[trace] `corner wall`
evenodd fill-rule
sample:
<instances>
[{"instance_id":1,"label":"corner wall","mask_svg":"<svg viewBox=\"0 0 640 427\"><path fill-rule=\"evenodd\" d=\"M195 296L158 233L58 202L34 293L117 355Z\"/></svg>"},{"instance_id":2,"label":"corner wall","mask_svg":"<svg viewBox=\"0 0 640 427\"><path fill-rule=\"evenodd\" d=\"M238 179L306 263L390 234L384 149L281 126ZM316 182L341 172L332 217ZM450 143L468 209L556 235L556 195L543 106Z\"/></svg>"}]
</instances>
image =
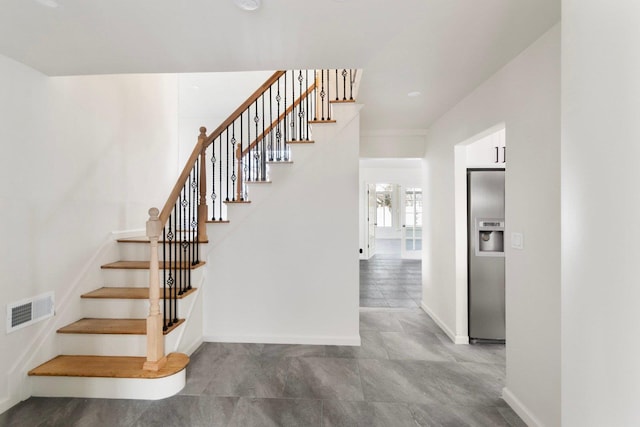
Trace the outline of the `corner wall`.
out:
<instances>
[{"instance_id":1,"label":"corner wall","mask_svg":"<svg viewBox=\"0 0 640 427\"><path fill-rule=\"evenodd\" d=\"M271 184L249 184L250 204L227 206L229 224L211 224L207 230L211 248L208 254L206 284L203 294L204 341L312 344L359 345L358 185L359 104L333 105L336 125L315 125L312 130L315 144L291 144L293 164L270 165Z\"/></svg>"},{"instance_id":2,"label":"corner wall","mask_svg":"<svg viewBox=\"0 0 640 427\"><path fill-rule=\"evenodd\" d=\"M452 335L462 334L466 328L456 316L456 299L454 146L500 123L505 123L509 159L506 175L506 234L521 231L524 235L524 250L516 250L506 247L507 383L504 392L505 399L529 425L558 426L560 422L560 113L560 26L556 25L538 40L433 124L427 135L425 191L425 249L423 259L423 307Z\"/></svg>"},{"instance_id":3,"label":"corner wall","mask_svg":"<svg viewBox=\"0 0 640 427\"><path fill-rule=\"evenodd\" d=\"M56 356L55 329L69 319L76 320L81 314L77 291L88 285L82 272L90 268L109 241L112 230L144 229L148 208L163 204L177 174L177 80L173 75L91 76L83 77L49 77L0 55L0 138L4 152L0 159L3 178L0 182L0 204L3 208L3 219L0 223L0 233L3 243L0 247L2 289L0 306L4 311L7 303L51 291L55 292L57 316L6 335L6 316L0 315L0 413L29 395L26 371L31 368L30 362Z\"/></svg>"},{"instance_id":4,"label":"corner wall","mask_svg":"<svg viewBox=\"0 0 640 427\"><path fill-rule=\"evenodd\" d=\"M637 162L640 156L640 3L636 1L605 2L577 0L563 0L562 55L562 394L562 424L567 427L616 426L640 426L640 340L640 290L638 268L640 256L640 169Z\"/></svg>"}]
</instances>

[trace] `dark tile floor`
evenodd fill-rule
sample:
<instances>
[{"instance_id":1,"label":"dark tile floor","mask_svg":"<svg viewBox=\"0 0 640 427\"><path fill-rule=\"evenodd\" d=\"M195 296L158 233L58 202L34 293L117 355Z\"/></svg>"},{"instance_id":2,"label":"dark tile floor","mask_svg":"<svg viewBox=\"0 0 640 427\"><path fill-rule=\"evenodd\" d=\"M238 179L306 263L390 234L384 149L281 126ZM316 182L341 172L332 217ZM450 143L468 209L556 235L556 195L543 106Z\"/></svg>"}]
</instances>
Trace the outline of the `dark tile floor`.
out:
<instances>
[{"instance_id":1,"label":"dark tile floor","mask_svg":"<svg viewBox=\"0 0 640 427\"><path fill-rule=\"evenodd\" d=\"M399 239L376 239L376 253L370 260L360 260L360 307L368 307L420 308L422 294L421 261L401 259Z\"/></svg>"},{"instance_id":2,"label":"dark tile floor","mask_svg":"<svg viewBox=\"0 0 640 427\"><path fill-rule=\"evenodd\" d=\"M179 395L160 401L42 398L30 398L0 416L0 426L261 426L387 426L392 427L413 426L525 426L500 397L505 375L505 354L503 345L454 345L425 313L418 309L371 309L362 311L360 317L362 347L204 343L195 353L187 370L187 385Z\"/></svg>"}]
</instances>

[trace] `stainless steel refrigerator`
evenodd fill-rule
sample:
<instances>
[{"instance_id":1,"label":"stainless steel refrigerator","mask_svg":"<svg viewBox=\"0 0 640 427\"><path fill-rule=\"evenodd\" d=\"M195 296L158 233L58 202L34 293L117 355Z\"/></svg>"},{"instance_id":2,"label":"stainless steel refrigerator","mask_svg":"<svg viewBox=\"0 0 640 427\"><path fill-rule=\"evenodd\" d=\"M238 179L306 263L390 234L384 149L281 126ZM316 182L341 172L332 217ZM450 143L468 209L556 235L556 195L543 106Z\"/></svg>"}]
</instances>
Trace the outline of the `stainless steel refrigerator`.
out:
<instances>
[{"instance_id":1,"label":"stainless steel refrigerator","mask_svg":"<svg viewBox=\"0 0 640 427\"><path fill-rule=\"evenodd\" d=\"M505 274L504 241L504 214L505 174L503 169L488 170L469 169L467 173L468 215L468 259L469 337L472 342L483 341L505 341Z\"/></svg>"}]
</instances>

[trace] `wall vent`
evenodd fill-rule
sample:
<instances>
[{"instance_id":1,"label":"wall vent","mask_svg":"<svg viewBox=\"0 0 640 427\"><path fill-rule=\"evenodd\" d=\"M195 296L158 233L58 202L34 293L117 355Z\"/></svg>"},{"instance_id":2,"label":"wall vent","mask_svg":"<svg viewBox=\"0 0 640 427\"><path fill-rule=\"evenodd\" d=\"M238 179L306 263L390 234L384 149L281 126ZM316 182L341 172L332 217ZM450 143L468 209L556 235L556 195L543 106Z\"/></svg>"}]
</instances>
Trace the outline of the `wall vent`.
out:
<instances>
[{"instance_id":1,"label":"wall vent","mask_svg":"<svg viewBox=\"0 0 640 427\"><path fill-rule=\"evenodd\" d=\"M22 328L51 317L54 315L54 292L49 292L37 296L12 303L7 305L7 334Z\"/></svg>"}]
</instances>

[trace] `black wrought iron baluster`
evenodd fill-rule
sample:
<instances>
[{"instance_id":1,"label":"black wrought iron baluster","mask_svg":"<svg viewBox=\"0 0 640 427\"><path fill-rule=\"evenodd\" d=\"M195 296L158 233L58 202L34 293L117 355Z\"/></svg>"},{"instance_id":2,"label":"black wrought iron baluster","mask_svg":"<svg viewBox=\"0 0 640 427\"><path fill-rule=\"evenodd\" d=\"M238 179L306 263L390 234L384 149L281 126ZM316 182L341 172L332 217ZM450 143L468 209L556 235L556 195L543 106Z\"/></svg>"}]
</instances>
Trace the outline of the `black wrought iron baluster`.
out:
<instances>
[{"instance_id":1,"label":"black wrought iron baluster","mask_svg":"<svg viewBox=\"0 0 640 427\"><path fill-rule=\"evenodd\" d=\"M188 239L190 243L189 250L189 255L190 265L193 265L195 247L193 244L195 236L195 229L194 225L195 221L194 205L197 205L197 196L195 192L196 187L196 183L194 175L194 172L197 173L197 157L195 162L190 175L190 179L188 183L189 203L189 218L188 222L189 226L188 231Z\"/></svg>"},{"instance_id":2,"label":"black wrought iron baluster","mask_svg":"<svg viewBox=\"0 0 640 427\"><path fill-rule=\"evenodd\" d=\"M269 154L269 161L273 161L274 157L273 155L274 143L273 136L274 138L274 133L273 122L274 124L272 103L273 99L272 90L273 84L269 89L269 115L270 119L269 124L269 144L268 148Z\"/></svg>"},{"instance_id":3,"label":"black wrought iron baluster","mask_svg":"<svg viewBox=\"0 0 640 427\"><path fill-rule=\"evenodd\" d=\"M291 120L291 124L290 122L291 129L290 140L292 141L297 141L295 125L296 123L295 116L296 118L295 109L295 102L296 98L295 93L295 72L296 71L292 70L292 96L291 103L292 101Z\"/></svg>"},{"instance_id":4,"label":"black wrought iron baluster","mask_svg":"<svg viewBox=\"0 0 640 427\"><path fill-rule=\"evenodd\" d=\"M211 158L212 168L212 172L211 176L212 186L212 191L211 195L212 203L212 221L216 221L215 210L217 197L215 183L215 165L217 160L215 153L215 140L211 142L212 152Z\"/></svg>"},{"instance_id":5,"label":"black wrought iron baluster","mask_svg":"<svg viewBox=\"0 0 640 427\"><path fill-rule=\"evenodd\" d=\"M199 196L198 198L199 192L200 167L205 167L200 165L200 160L199 156L196 160L196 169L194 195L194 200L196 201L194 204L194 212L195 232L194 236L195 240L195 253L194 262L196 265L199 261L199 226L198 228L199 220Z\"/></svg>"},{"instance_id":6,"label":"black wrought iron baluster","mask_svg":"<svg viewBox=\"0 0 640 427\"><path fill-rule=\"evenodd\" d=\"M266 158L265 137L266 139L265 130L265 110L264 95L264 91L261 97L262 99L262 146L260 162L261 174L261 180L264 181L266 180Z\"/></svg>"},{"instance_id":7,"label":"black wrought iron baluster","mask_svg":"<svg viewBox=\"0 0 640 427\"><path fill-rule=\"evenodd\" d=\"M347 70L345 69L343 69L341 73L343 77L343 88L342 86L343 92L343 101L346 101L346 82Z\"/></svg>"},{"instance_id":8,"label":"black wrought iron baluster","mask_svg":"<svg viewBox=\"0 0 640 427\"><path fill-rule=\"evenodd\" d=\"M250 111L250 105L247 109L247 131L248 137L247 139L248 143L247 156L248 158L246 167L248 163L248 171L245 166L245 174L243 178L245 182L251 181L251 147L252 141L250 136L251 128L251 120L252 122ZM244 182L243 183L243 193L244 191Z\"/></svg>"},{"instance_id":9,"label":"black wrought iron baluster","mask_svg":"<svg viewBox=\"0 0 640 427\"><path fill-rule=\"evenodd\" d=\"M281 144L281 132L280 109L280 104L281 100L280 89L280 79L278 79L277 84L277 89L276 102L277 106L276 111L277 118L276 131L275 135L276 137L276 145L275 149L276 153L275 158L278 162L281 160L280 148Z\"/></svg>"},{"instance_id":10,"label":"black wrought iron baluster","mask_svg":"<svg viewBox=\"0 0 640 427\"><path fill-rule=\"evenodd\" d=\"M189 178L185 184L185 199L187 202L185 218L185 227L183 245L184 256L187 275L186 280L181 289L180 294L182 295L188 288L191 279L190 274L192 262L191 251L191 224L190 220L191 216L191 207L192 203L191 194L191 183L193 171L193 167L192 169Z\"/></svg>"},{"instance_id":11,"label":"black wrought iron baluster","mask_svg":"<svg viewBox=\"0 0 640 427\"><path fill-rule=\"evenodd\" d=\"M315 68L313 71L313 98L312 102L313 110L313 121L317 121L318 120L317 109L317 71Z\"/></svg>"},{"instance_id":12,"label":"black wrought iron baluster","mask_svg":"<svg viewBox=\"0 0 640 427\"><path fill-rule=\"evenodd\" d=\"M299 91L300 101L298 105L298 109L299 125L298 130L299 136L299 140L303 140L303 122L304 112L302 99L303 93L303 83L304 79L303 77L302 70L300 70L298 78L299 84Z\"/></svg>"},{"instance_id":13,"label":"black wrought iron baluster","mask_svg":"<svg viewBox=\"0 0 640 427\"><path fill-rule=\"evenodd\" d=\"M236 199L236 180L237 178L235 170L236 164L235 166L236 148L235 127L235 119L232 125L231 153L232 163L232 173L231 177L232 185L232 197L234 202ZM227 193L227 201L229 201L228 192Z\"/></svg>"},{"instance_id":14,"label":"black wrought iron baluster","mask_svg":"<svg viewBox=\"0 0 640 427\"><path fill-rule=\"evenodd\" d=\"M335 69L335 89L336 91L335 96L336 96L335 100L338 101L339 99L338 81L338 69Z\"/></svg>"},{"instance_id":15,"label":"black wrought iron baluster","mask_svg":"<svg viewBox=\"0 0 640 427\"><path fill-rule=\"evenodd\" d=\"M324 109L324 101L326 93L325 94L324 83L324 70L321 70L321 89L320 94L321 102L320 100L321 106L321 120L323 121L325 120Z\"/></svg>"},{"instance_id":16,"label":"black wrought iron baluster","mask_svg":"<svg viewBox=\"0 0 640 427\"><path fill-rule=\"evenodd\" d=\"M174 228L176 233L174 249L174 276L175 280L173 288L173 292L171 300L172 310L172 324L177 322L176 306L174 302L176 300L180 284L182 272L180 268L181 255L180 246L180 242L181 234L180 230L181 224L181 201L180 197L176 203L176 212Z\"/></svg>"},{"instance_id":17,"label":"black wrought iron baluster","mask_svg":"<svg viewBox=\"0 0 640 427\"><path fill-rule=\"evenodd\" d=\"M240 181L242 193L242 200L247 200L247 189L246 183L249 178L250 168L251 164L250 159L250 149L251 139L250 134L251 126L250 107L248 107L246 111L247 113L247 154L244 153L244 150L240 155L243 162L243 171L242 180Z\"/></svg>"},{"instance_id":18,"label":"black wrought iron baluster","mask_svg":"<svg viewBox=\"0 0 640 427\"><path fill-rule=\"evenodd\" d=\"M169 271L169 277L167 281L168 293L168 312L164 312L168 319L167 327L171 327L173 324L173 306L172 301L174 296L174 292L177 280L177 272L175 266L177 258L176 247L176 243L178 238L177 221L178 204L176 203L174 206L173 212L169 219L169 232L167 236L169 245L169 260L164 262L164 268ZM173 224L171 224L171 220L173 220Z\"/></svg>"},{"instance_id":19,"label":"black wrought iron baluster","mask_svg":"<svg viewBox=\"0 0 640 427\"><path fill-rule=\"evenodd\" d=\"M258 113L258 99L256 99L254 109L255 107L255 114L254 118L255 128L255 135L256 139L255 144L253 148L254 152L254 169L253 180L256 181L260 180L259 175L260 171L259 167L260 163L259 138L258 131L259 133L259 123L260 119Z\"/></svg>"},{"instance_id":20,"label":"black wrought iron baluster","mask_svg":"<svg viewBox=\"0 0 640 427\"><path fill-rule=\"evenodd\" d=\"M229 150L230 152L229 140L228 136L229 128L227 128L227 134L226 155L226 196L225 201L229 201L230 180L229 169ZM232 126L234 127L235 122L236 121L232 122ZM235 133L233 129L233 138L235 135ZM233 156L232 154L232 158L233 160Z\"/></svg>"},{"instance_id":21,"label":"black wrought iron baluster","mask_svg":"<svg viewBox=\"0 0 640 427\"><path fill-rule=\"evenodd\" d=\"M284 78L284 113L283 128L284 134L281 158L284 158L286 144L287 138L287 129L288 127L286 111L287 109L287 74L285 71Z\"/></svg>"},{"instance_id":22,"label":"black wrought iron baluster","mask_svg":"<svg viewBox=\"0 0 640 427\"><path fill-rule=\"evenodd\" d=\"M188 221L188 216L187 209L189 204L188 195L189 191L185 191L186 183L184 188L183 186L182 195L182 236L181 247L182 251L181 266L183 270L183 280L180 285L179 291L179 295L182 295L185 289L187 282L188 258L187 255L188 255L187 251L189 243L187 239Z\"/></svg>"},{"instance_id":23,"label":"black wrought iron baluster","mask_svg":"<svg viewBox=\"0 0 640 427\"><path fill-rule=\"evenodd\" d=\"M353 77L352 73L353 69L349 69L349 73L350 89L350 100L353 100Z\"/></svg>"},{"instance_id":24,"label":"black wrought iron baluster","mask_svg":"<svg viewBox=\"0 0 640 427\"><path fill-rule=\"evenodd\" d=\"M167 232L166 225L163 229L162 241L163 245L163 258L162 260L164 268L163 269L163 327L163 331L166 331L167 327L167 283L168 285L166 264L167 260ZM169 216L169 228L171 223L171 216ZM169 255L170 258L170 252Z\"/></svg>"},{"instance_id":25,"label":"black wrought iron baluster","mask_svg":"<svg viewBox=\"0 0 640 427\"><path fill-rule=\"evenodd\" d=\"M308 79L308 70L305 70L305 102L306 108L305 106L306 116L306 124L305 128L306 132L306 140L309 141L309 100L310 94L308 91L309 86Z\"/></svg>"},{"instance_id":26,"label":"black wrought iron baluster","mask_svg":"<svg viewBox=\"0 0 640 427\"><path fill-rule=\"evenodd\" d=\"M327 91L326 98L327 116L327 120L330 121L331 117L330 98L330 71L331 70L327 69Z\"/></svg>"},{"instance_id":27,"label":"black wrought iron baluster","mask_svg":"<svg viewBox=\"0 0 640 427\"><path fill-rule=\"evenodd\" d=\"M243 159L242 155L243 149L243 113L241 113L240 118L240 142L238 160L238 169L239 173L238 176L242 178L243 164ZM239 180L238 185L238 189L240 193L240 201L244 201L243 185L242 180Z\"/></svg>"}]
</instances>

